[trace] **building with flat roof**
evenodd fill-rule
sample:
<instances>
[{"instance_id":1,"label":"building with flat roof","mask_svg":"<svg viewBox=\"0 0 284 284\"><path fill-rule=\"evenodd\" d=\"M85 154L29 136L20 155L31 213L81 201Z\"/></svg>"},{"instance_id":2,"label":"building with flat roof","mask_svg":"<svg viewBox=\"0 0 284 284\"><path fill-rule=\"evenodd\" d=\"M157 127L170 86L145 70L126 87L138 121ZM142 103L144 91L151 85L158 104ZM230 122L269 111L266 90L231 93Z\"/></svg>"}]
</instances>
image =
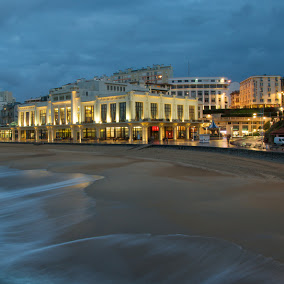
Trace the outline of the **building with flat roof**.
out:
<instances>
[{"instance_id":1,"label":"building with flat roof","mask_svg":"<svg viewBox=\"0 0 284 284\"><path fill-rule=\"evenodd\" d=\"M230 94L231 100L230 108L235 108L233 109L240 108L240 92L241 91L237 90L235 91L234 91Z\"/></svg>"},{"instance_id":2,"label":"building with flat roof","mask_svg":"<svg viewBox=\"0 0 284 284\"><path fill-rule=\"evenodd\" d=\"M75 82L51 89L49 95L49 100L32 102L18 106L18 127L5 130L4 136L9 136L12 141L47 141L51 142L58 141L69 141L80 142L98 139L103 140L123 140L131 142L135 140L147 143L149 139L157 140L170 139L191 139L198 131L202 131L203 121L198 121L198 100L188 97L179 97L168 93L164 85L153 85L149 86L98 80L90 80L80 79Z\"/></svg>"},{"instance_id":3,"label":"building with flat roof","mask_svg":"<svg viewBox=\"0 0 284 284\"><path fill-rule=\"evenodd\" d=\"M7 105L7 104L15 102L15 100L12 94L12 92L6 91L0 91L0 111L3 107L3 106Z\"/></svg>"},{"instance_id":4,"label":"building with flat roof","mask_svg":"<svg viewBox=\"0 0 284 284\"><path fill-rule=\"evenodd\" d=\"M281 76L277 75L276 76L268 75L264 75L260 76L252 76L248 78L240 83L240 108L252 108L256 107L260 108L269 107L279 107L282 105L281 90Z\"/></svg>"},{"instance_id":5,"label":"building with flat roof","mask_svg":"<svg viewBox=\"0 0 284 284\"><path fill-rule=\"evenodd\" d=\"M171 86L170 94L179 97L187 97L191 99L197 99L201 110L225 109L229 107L228 96L229 86L231 81L224 77L177 77L173 78L169 78L168 82Z\"/></svg>"},{"instance_id":6,"label":"building with flat roof","mask_svg":"<svg viewBox=\"0 0 284 284\"><path fill-rule=\"evenodd\" d=\"M153 65L152 67L148 66L146 68L136 69L129 68L126 70L117 72L110 76L110 80L115 82L126 83L136 82L141 83L156 83L154 84L168 83L168 79L173 76L173 67L169 65L170 66L158 65Z\"/></svg>"}]
</instances>

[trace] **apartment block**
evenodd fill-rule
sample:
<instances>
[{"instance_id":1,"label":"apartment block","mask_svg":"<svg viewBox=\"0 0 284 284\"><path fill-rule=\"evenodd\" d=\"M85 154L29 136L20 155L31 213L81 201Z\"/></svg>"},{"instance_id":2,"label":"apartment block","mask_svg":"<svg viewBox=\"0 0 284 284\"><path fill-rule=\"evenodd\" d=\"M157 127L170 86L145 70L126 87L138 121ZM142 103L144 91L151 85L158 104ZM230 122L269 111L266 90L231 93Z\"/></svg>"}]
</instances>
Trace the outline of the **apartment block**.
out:
<instances>
[{"instance_id":1,"label":"apartment block","mask_svg":"<svg viewBox=\"0 0 284 284\"><path fill-rule=\"evenodd\" d=\"M168 79L173 76L173 67L171 66L157 65L153 65L152 67L148 66L145 68L138 69L134 69L130 68L124 71L120 71L113 74L110 78L111 81L122 83L129 83L133 82L142 83L156 83L154 84L168 83Z\"/></svg>"},{"instance_id":2,"label":"apartment block","mask_svg":"<svg viewBox=\"0 0 284 284\"><path fill-rule=\"evenodd\" d=\"M228 78L224 77L177 77L175 78L170 78L168 82L171 84L170 94L179 97L187 97L191 99L197 99L201 110L225 109L229 107L228 98L228 88L231 82Z\"/></svg>"},{"instance_id":3,"label":"apartment block","mask_svg":"<svg viewBox=\"0 0 284 284\"><path fill-rule=\"evenodd\" d=\"M249 108L260 107L258 108L267 107L278 107L282 105L281 96L281 76L264 75L260 76L252 76L248 78L240 83L240 108Z\"/></svg>"},{"instance_id":4,"label":"apartment block","mask_svg":"<svg viewBox=\"0 0 284 284\"><path fill-rule=\"evenodd\" d=\"M0 110L6 105L10 103L16 102L15 101L15 99L13 97L12 92L6 91L0 91Z\"/></svg>"}]
</instances>

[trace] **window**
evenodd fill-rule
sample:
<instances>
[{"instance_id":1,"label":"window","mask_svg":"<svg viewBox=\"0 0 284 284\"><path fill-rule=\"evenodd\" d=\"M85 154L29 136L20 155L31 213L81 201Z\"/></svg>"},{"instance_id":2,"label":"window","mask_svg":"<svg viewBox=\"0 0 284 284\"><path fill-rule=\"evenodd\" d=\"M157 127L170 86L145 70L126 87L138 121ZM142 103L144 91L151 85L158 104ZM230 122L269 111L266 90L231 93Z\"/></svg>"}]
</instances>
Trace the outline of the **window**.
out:
<instances>
[{"instance_id":1,"label":"window","mask_svg":"<svg viewBox=\"0 0 284 284\"><path fill-rule=\"evenodd\" d=\"M67 107L67 123L70 124L71 122L71 107Z\"/></svg>"},{"instance_id":2,"label":"window","mask_svg":"<svg viewBox=\"0 0 284 284\"><path fill-rule=\"evenodd\" d=\"M60 108L60 118L61 124L65 124L65 108Z\"/></svg>"},{"instance_id":3,"label":"window","mask_svg":"<svg viewBox=\"0 0 284 284\"><path fill-rule=\"evenodd\" d=\"M116 103L111 103L110 106L110 110L111 122L116 122Z\"/></svg>"},{"instance_id":4,"label":"window","mask_svg":"<svg viewBox=\"0 0 284 284\"><path fill-rule=\"evenodd\" d=\"M108 84L107 86L107 90L109 90L110 89Z\"/></svg>"},{"instance_id":5,"label":"window","mask_svg":"<svg viewBox=\"0 0 284 284\"><path fill-rule=\"evenodd\" d=\"M58 112L58 108L55 108L54 111L54 119L55 125L59 125Z\"/></svg>"},{"instance_id":6,"label":"window","mask_svg":"<svg viewBox=\"0 0 284 284\"><path fill-rule=\"evenodd\" d=\"M195 118L195 107L193 106L189 106L189 120L194 120Z\"/></svg>"},{"instance_id":7,"label":"window","mask_svg":"<svg viewBox=\"0 0 284 284\"><path fill-rule=\"evenodd\" d=\"M198 91L198 97L202 97L203 93L202 91Z\"/></svg>"},{"instance_id":8,"label":"window","mask_svg":"<svg viewBox=\"0 0 284 284\"><path fill-rule=\"evenodd\" d=\"M85 123L91 123L93 122L94 112L94 106L85 106Z\"/></svg>"},{"instance_id":9,"label":"window","mask_svg":"<svg viewBox=\"0 0 284 284\"><path fill-rule=\"evenodd\" d=\"M86 96L88 96L88 91L86 91Z\"/></svg>"},{"instance_id":10,"label":"window","mask_svg":"<svg viewBox=\"0 0 284 284\"><path fill-rule=\"evenodd\" d=\"M194 98L196 97L196 91L191 91L191 97Z\"/></svg>"},{"instance_id":11,"label":"window","mask_svg":"<svg viewBox=\"0 0 284 284\"><path fill-rule=\"evenodd\" d=\"M183 105L177 105L177 115L179 120L183 120Z\"/></svg>"},{"instance_id":12,"label":"window","mask_svg":"<svg viewBox=\"0 0 284 284\"><path fill-rule=\"evenodd\" d=\"M58 96L56 96L52 99L55 101L58 101Z\"/></svg>"},{"instance_id":13,"label":"window","mask_svg":"<svg viewBox=\"0 0 284 284\"><path fill-rule=\"evenodd\" d=\"M209 91L204 91L204 95L207 96L209 96Z\"/></svg>"},{"instance_id":14,"label":"window","mask_svg":"<svg viewBox=\"0 0 284 284\"><path fill-rule=\"evenodd\" d=\"M31 125L29 123L29 112L26 112L26 126L27 126Z\"/></svg>"},{"instance_id":15,"label":"window","mask_svg":"<svg viewBox=\"0 0 284 284\"><path fill-rule=\"evenodd\" d=\"M40 110L40 123L41 125L45 125L46 123L46 110Z\"/></svg>"},{"instance_id":16,"label":"window","mask_svg":"<svg viewBox=\"0 0 284 284\"><path fill-rule=\"evenodd\" d=\"M204 102L205 100L205 103L207 103L209 102L209 98L205 98Z\"/></svg>"},{"instance_id":17,"label":"window","mask_svg":"<svg viewBox=\"0 0 284 284\"><path fill-rule=\"evenodd\" d=\"M216 101L215 98L212 98L211 101L213 103L217 102Z\"/></svg>"},{"instance_id":18,"label":"window","mask_svg":"<svg viewBox=\"0 0 284 284\"><path fill-rule=\"evenodd\" d=\"M121 122L125 122L126 120L126 102L121 102L123 103L119 103L119 121Z\"/></svg>"},{"instance_id":19,"label":"window","mask_svg":"<svg viewBox=\"0 0 284 284\"><path fill-rule=\"evenodd\" d=\"M116 91L116 86L114 86L114 91Z\"/></svg>"},{"instance_id":20,"label":"window","mask_svg":"<svg viewBox=\"0 0 284 284\"><path fill-rule=\"evenodd\" d=\"M178 91L178 96L182 96L183 94L183 92L182 91Z\"/></svg>"},{"instance_id":21,"label":"window","mask_svg":"<svg viewBox=\"0 0 284 284\"><path fill-rule=\"evenodd\" d=\"M83 138L86 139L94 139L96 137L95 133L95 129L87 128L85 129L83 129Z\"/></svg>"},{"instance_id":22,"label":"window","mask_svg":"<svg viewBox=\"0 0 284 284\"><path fill-rule=\"evenodd\" d=\"M104 123L106 123L107 119L107 104L102 104L101 107L101 121Z\"/></svg>"},{"instance_id":23,"label":"window","mask_svg":"<svg viewBox=\"0 0 284 284\"><path fill-rule=\"evenodd\" d=\"M157 113L158 115L157 110L157 103L151 103L151 119L157 119Z\"/></svg>"},{"instance_id":24,"label":"window","mask_svg":"<svg viewBox=\"0 0 284 284\"><path fill-rule=\"evenodd\" d=\"M64 100L64 96L60 96L59 99L60 100Z\"/></svg>"},{"instance_id":25,"label":"window","mask_svg":"<svg viewBox=\"0 0 284 284\"><path fill-rule=\"evenodd\" d=\"M33 111L31 111L31 125L34 125L35 121L35 112Z\"/></svg>"},{"instance_id":26,"label":"window","mask_svg":"<svg viewBox=\"0 0 284 284\"><path fill-rule=\"evenodd\" d=\"M171 95L176 95L176 92L173 92L172 90Z\"/></svg>"},{"instance_id":27,"label":"window","mask_svg":"<svg viewBox=\"0 0 284 284\"><path fill-rule=\"evenodd\" d=\"M166 120L170 120L171 118L171 104L165 104L165 118Z\"/></svg>"},{"instance_id":28,"label":"window","mask_svg":"<svg viewBox=\"0 0 284 284\"><path fill-rule=\"evenodd\" d=\"M135 120L138 121L142 119L143 111L143 102L135 102Z\"/></svg>"},{"instance_id":29,"label":"window","mask_svg":"<svg viewBox=\"0 0 284 284\"><path fill-rule=\"evenodd\" d=\"M71 95L66 95L66 100L71 100Z\"/></svg>"}]
</instances>

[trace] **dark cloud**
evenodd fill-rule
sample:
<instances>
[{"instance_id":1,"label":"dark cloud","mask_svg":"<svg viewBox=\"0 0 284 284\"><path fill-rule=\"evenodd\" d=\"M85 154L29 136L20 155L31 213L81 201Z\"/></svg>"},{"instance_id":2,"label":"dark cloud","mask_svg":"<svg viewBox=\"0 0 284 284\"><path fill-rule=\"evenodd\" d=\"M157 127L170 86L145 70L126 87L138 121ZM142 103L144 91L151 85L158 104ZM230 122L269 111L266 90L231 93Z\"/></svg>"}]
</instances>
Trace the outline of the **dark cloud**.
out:
<instances>
[{"instance_id":1,"label":"dark cloud","mask_svg":"<svg viewBox=\"0 0 284 284\"><path fill-rule=\"evenodd\" d=\"M2 0L0 6L0 62L2 69L0 73L0 89L12 90L18 100L46 94L50 88L73 81L80 77L90 78L95 75L110 74L120 69L131 67L137 68L149 65L162 63L173 65L176 76L187 76L188 62L190 62L190 76L227 76L234 81L240 81L251 75L260 74L283 74L283 69L280 63L284 61L282 29L283 23L284 3L280 0L214 0L155 0L136 1L124 0L97 0L71 1L61 0L54 1L40 0Z\"/></svg>"}]
</instances>

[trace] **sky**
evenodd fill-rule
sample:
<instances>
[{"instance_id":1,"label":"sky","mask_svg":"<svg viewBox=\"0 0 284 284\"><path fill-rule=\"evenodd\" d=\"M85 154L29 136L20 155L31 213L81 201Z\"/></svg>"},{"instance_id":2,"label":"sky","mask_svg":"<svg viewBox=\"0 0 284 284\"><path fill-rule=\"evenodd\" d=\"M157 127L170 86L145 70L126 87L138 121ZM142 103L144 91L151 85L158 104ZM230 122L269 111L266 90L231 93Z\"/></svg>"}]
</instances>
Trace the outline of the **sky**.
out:
<instances>
[{"instance_id":1,"label":"sky","mask_svg":"<svg viewBox=\"0 0 284 284\"><path fill-rule=\"evenodd\" d=\"M131 0L0 0L0 90L12 91L17 101L48 94L49 89L83 78L88 79L105 74L110 75L116 71L128 68L139 68L159 64L172 65L174 69L174 76L187 76L189 63L189 76L226 76L234 82L239 82L250 76L266 74L283 76L284 48L283 26L284 0L145 0L141 1Z\"/></svg>"}]
</instances>

